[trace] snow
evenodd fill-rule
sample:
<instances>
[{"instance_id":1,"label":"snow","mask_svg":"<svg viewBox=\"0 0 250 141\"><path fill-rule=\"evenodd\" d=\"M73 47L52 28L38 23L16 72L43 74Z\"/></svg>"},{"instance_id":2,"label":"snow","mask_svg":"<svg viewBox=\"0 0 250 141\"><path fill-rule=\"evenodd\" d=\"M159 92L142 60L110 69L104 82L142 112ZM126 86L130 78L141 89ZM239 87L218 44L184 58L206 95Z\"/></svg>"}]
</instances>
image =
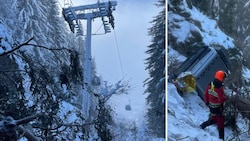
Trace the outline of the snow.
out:
<instances>
[{"instance_id":1,"label":"snow","mask_svg":"<svg viewBox=\"0 0 250 141\"><path fill-rule=\"evenodd\" d=\"M183 42L187 40L188 40L188 38L192 36L191 32L194 31L200 33L203 39L203 43L207 45L211 45L215 44L220 45L226 48L230 48L234 47L233 39L225 34L225 33L221 31L217 24L218 23L214 20L209 18L194 7L191 10L187 5L185 0L183 3L182 10L183 10L189 14L190 14L189 20L187 20L183 17L179 15L172 12L172 11L168 12L168 27L172 28L168 28L169 32L177 38L177 43ZM201 26L197 26L196 21L201 23Z\"/></svg>"},{"instance_id":2,"label":"snow","mask_svg":"<svg viewBox=\"0 0 250 141\"><path fill-rule=\"evenodd\" d=\"M170 46L168 46L168 51L169 49L168 56L169 57L174 57L179 58L177 59L181 62L184 62L187 58L183 56L176 51ZM169 64L169 61L168 62Z\"/></svg>"},{"instance_id":3,"label":"snow","mask_svg":"<svg viewBox=\"0 0 250 141\"><path fill-rule=\"evenodd\" d=\"M111 101L112 105L117 115L115 115L115 122L121 123L126 126L127 129L125 135L131 135L129 136L125 136L120 140L140 140L141 138L144 140L161 141L166 140L161 138L155 138L151 136L146 133L146 121L145 117L147 108L145 99L147 95L143 95L141 90L138 90L141 88L136 88L131 91L136 94L120 95L116 95L112 96ZM75 106L66 101L62 101L59 106L60 106L60 110L56 115L60 117L67 123L71 123L76 122L79 118L78 112L81 112ZM15 47L14 44L12 32L0 21L0 54L1 54L12 49L12 46ZM24 71L23 76L23 84L25 91L25 96L28 101L27 106L34 106L34 99L32 99L32 92L30 89L31 84L31 80L29 76ZM35 13L39 16L41 11L36 13L37 10L30 7L30 11L25 13L25 10L21 9L20 15L17 20L22 21L24 29L30 28L31 24L35 24L28 21L29 15ZM44 54L49 53L42 50L36 50L35 55L34 54L34 50L31 46L27 46L23 48L26 52L32 54L42 63L46 62ZM25 70L25 67L27 67L27 63L21 59L14 55L15 60L18 65L20 70ZM20 39L18 43L22 43L26 37L25 37L24 33L20 33ZM67 95L67 87L64 83L62 86L62 93ZM132 109L131 110L127 110L124 108L128 105L130 105ZM132 128L138 129L135 133L131 132ZM29 43L36 44L40 44L33 40ZM32 29L29 34L31 35L35 34ZM28 140L24 138L21 138L22 141ZM56 95L52 95L54 99ZM43 35L42 39L45 39ZM48 87L48 89L52 89Z\"/></svg>"},{"instance_id":4,"label":"snow","mask_svg":"<svg viewBox=\"0 0 250 141\"><path fill-rule=\"evenodd\" d=\"M13 48L10 46L14 43L13 42L11 35L11 33L12 32L8 31L7 27L2 24L2 21L0 21L0 54L5 53L3 52L9 51Z\"/></svg>"},{"instance_id":5,"label":"snow","mask_svg":"<svg viewBox=\"0 0 250 141\"><path fill-rule=\"evenodd\" d=\"M177 140L188 141L194 140L201 141L218 141L221 139L218 139L218 134L216 126L212 126L208 127L204 130L199 128L199 125L203 122L207 120L209 116L209 110L204 103L197 94L196 92L192 93L185 93L184 92L183 97L179 95L175 87L172 83L168 83L168 93L167 91L168 97L167 96L168 106L168 116L167 118L168 122L167 127L168 131L167 132L169 141L173 141Z\"/></svg>"},{"instance_id":6,"label":"snow","mask_svg":"<svg viewBox=\"0 0 250 141\"><path fill-rule=\"evenodd\" d=\"M77 110L76 107L71 104L67 102L63 101L61 105L60 106L60 111L58 112L58 116L61 117L65 117L65 121L66 120L70 123L71 123L78 119L76 113ZM68 116L65 116L66 115Z\"/></svg>"},{"instance_id":7,"label":"snow","mask_svg":"<svg viewBox=\"0 0 250 141\"><path fill-rule=\"evenodd\" d=\"M250 70L247 68L243 68L242 74L243 76L246 80L250 81Z\"/></svg>"},{"instance_id":8,"label":"snow","mask_svg":"<svg viewBox=\"0 0 250 141\"><path fill-rule=\"evenodd\" d=\"M209 110L204 103L197 94L196 92L190 93L185 93L181 96L178 92L174 84L168 82L167 87L168 87L167 96L167 107L168 111L167 116L167 137L169 141L174 141L178 140L187 141L221 141L218 137L217 125L211 125L204 129L200 129L199 125L203 122L207 120L209 115ZM234 133L229 127L225 127L225 140L242 140L246 141L250 138L249 125L249 120L245 118L239 113L236 119L236 123L238 134Z\"/></svg>"},{"instance_id":9,"label":"snow","mask_svg":"<svg viewBox=\"0 0 250 141\"><path fill-rule=\"evenodd\" d=\"M190 22L185 21L185 19L184 18L180 16L175 14L176 13L169 12L168 15L168 20L171 21L175 21L173 20L178 21L176 20L181 21L179 25L179 28L173 29L173 31L172 32L175 37L179 37L177 39L177 42L183 42L191 35L190 32L192 30L197 30L199 29L195 27L195 25L188 23ZM171 26L171 22L170 21L169 26Z\"/></svg>"},{"instance_id":10,"label":"snow","mask_svg":"<svg viewBox=\"0 0 250 141\"><path fill-rule=\"evenodd\" d=\"M216 125L212 125L204 129L200 129L199 125L203 122L207 120L209 115L209 109L199 97L196 92L190 93L185 93L181 95L177 92L176 87L171 83L167 83L167 125L167 140L172 141L180 140L183 141L221 141L218 138L218 133ZM218 26L216 21L211 19L203 14L197 9L194 7L191 9L187 7L186 1L182 1L182 6L179 7L184 11L181 12L186 12L191 15L188 20L181 16L170 11L168 13L168 32L176 38L177 43L181 43L187 41L190 36L191 31L195 31L199 33L203 37L203 41L206 45L211 46L215 44L220 45L225 48L230 48L234 47L233 39L222 32ZM225 127L225 140L242 140L244 141L249 140L250 136L249 129L249 120L245 119L239 112L236 119L237 133L233 132L229 127ZM168 47L168 58L173 57L177 57L180 62L183 62L186 58L182 56L172 48L171 43ZM244 78L246 78L249 83L250 77L250 70L246 68L243 68L242 73ZM200 27L195 24L194 25L194 21L200 23ZM168 6L172 7L170 1ZM248 5L249 1L245 4Z\"/></svg>"}]
</instances>

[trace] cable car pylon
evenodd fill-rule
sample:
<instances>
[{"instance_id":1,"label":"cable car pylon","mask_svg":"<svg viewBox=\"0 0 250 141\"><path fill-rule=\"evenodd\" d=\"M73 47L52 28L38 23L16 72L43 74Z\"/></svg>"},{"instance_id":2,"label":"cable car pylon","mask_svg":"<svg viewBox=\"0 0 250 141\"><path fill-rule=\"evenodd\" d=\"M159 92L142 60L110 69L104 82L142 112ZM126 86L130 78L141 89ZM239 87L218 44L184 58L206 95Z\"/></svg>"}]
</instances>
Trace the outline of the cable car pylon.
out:
<instances>
[{"instance_id":1,"label":"cable car pylon","mask_svg":"<svg viewBox=\"0 0 250 141\"><path fill-rule=\"evenodd\" d=\"M87 33L85 39L86 39L85 43L84 66L84 82L83 107L82 107L87 118L89 117L89 112L91 105L91 101L92 97L90 93L89 94L89 89L91 85L92 80L91 75L92 77L91 62L91 42L92 20L96 18L101 18L102 20L105 33L107 33L111 32L110 25L109 27L110 24L113 29L114 27L114 18L112 14L112 13L115 9L117 2L115 1L104 2L100 2L98 1L97 3L88 5L78 6L70 6L66 8L63 8L62 12L64 19L68 22L70 29L74 34L75 32L77 36L82 35L83 35L83 32L79 20L87 20Z\"/></svg>"}]
</instances>

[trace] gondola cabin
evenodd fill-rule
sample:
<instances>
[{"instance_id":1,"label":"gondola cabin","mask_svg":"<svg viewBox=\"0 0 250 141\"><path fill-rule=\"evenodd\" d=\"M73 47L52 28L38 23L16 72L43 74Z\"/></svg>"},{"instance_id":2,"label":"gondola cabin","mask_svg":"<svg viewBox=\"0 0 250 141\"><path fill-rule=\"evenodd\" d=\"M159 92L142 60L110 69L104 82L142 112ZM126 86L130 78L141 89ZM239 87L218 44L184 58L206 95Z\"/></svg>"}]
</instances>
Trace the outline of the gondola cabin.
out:
<instances>
[{"instance_id":1,"label":"gondola cabin","mask_svg":"<svg viewBox=\"0 0 250 141\"><path fill-rule=\"evenodd\" d=\"M188 58L184 61L177 71L176 70L175 76L178 76L184 72L188 72L192 74L194 76L196 83L196 90L201 98L204 99L204 92L206 87L208 83L214 79L214 75L217 70L223 70L228 73L228 62L222 50L206 46L203 46L198 49Z\"/></svg>"}]
</instances>

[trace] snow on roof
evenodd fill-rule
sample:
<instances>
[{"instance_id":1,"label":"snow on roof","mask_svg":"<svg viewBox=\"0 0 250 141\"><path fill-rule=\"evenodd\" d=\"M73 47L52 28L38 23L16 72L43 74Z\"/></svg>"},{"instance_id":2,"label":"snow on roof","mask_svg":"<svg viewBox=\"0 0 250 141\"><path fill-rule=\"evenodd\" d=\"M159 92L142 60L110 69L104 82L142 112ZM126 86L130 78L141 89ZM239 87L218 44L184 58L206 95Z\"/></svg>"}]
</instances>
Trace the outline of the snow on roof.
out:
<instances>
[{"instance_id":1,"label":"snow on roof","mask_svg":"<svg viewBox=\"0 0 250 141\"><path fill-rule=\"evenodd\" d=\"M179 73L178 79L182 78L186 76L193 75L192 72L188 71L184 72L183 71L180 75Z\"/></svg>"}]
</instances>

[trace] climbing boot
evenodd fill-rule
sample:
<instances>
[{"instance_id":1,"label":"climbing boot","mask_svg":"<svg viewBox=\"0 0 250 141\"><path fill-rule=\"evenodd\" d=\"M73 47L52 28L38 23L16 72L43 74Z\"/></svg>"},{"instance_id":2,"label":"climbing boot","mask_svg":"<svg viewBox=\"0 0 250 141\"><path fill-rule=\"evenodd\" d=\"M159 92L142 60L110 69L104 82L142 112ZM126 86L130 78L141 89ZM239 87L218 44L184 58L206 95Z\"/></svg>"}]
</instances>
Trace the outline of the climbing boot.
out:
<instances>
[{"instance_id":1,"label":"climbing boot","mask_svg":"<svg viewBox=\"0 0 250 141\"><path fill-rule=\"evenodd\" d=\"M211 120L209 120L204 122L200 125L200 126L201 129L205 129L206 127L211 125L215 123Z\"/></svg>"}]
</instances>

